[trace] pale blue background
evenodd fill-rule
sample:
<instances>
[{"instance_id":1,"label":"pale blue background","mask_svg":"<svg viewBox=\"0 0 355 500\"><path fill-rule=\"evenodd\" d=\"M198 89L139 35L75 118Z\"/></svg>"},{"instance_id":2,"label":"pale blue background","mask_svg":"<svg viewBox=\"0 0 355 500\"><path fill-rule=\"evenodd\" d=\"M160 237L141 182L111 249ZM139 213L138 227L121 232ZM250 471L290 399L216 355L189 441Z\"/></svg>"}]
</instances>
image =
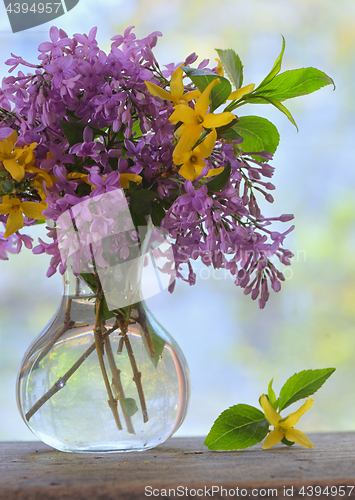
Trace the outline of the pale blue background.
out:
<instances>
[{"instance_id":1,"label":"pale blue background","mask_svg":"<svg viewBox=\"0 0 355 500\"><path fill-rule=\"evenodd\" d=\"M265 215L295 213L296 230L288 239L288 245L297 256L281 293L272 295L266 309L262 311L220 272L206 278L207 272L197 265L198 281L193 288L181 282L172 296L166 293L149 301L156 316L182 347L191 368L193 391L190 413L178 434L206 434L218 414L228 406L242 402L255 405L271 378L275 376L275 389L279 389L286 378L301 369L334 366L338 371L316 396L314 408L302 418L302 430L354 430L355 278L354 254L355 246L354 158L355 4L352 0L222 0L218 2L210 0L167 0L105 1L82 0L73 10L57 20L56 25L69 33L87 32L97 24L99 45L106 51L110 45L109 38L133 24L139 38L159 29L164 35L155 50L161 65L182 60L194 50L202 58L216 58L215 48L235 48L245 65L245 83L259 83L271 67L281 48L281 33L287 38L283 70L312 65L332 76L338 86L335 92L329 87L311 95L288 103L300 129L299 134L283 115L265 106L242 108L241 114L260 114L276 123L281 135L281 143L274 159L276 192L274 206L263 205ZM48 259L26 251L7 262L0 261L0 440L34 439L17 413L14 387L17 370L24 351L56 309L61 292L61 277L45 278ZM35 62L39 43L48 39L49 24L17 34L11 33L4 6L0 3L0 75L5 76L7 68L3 63L12 52Z\"/></svg>"}]
</instances>

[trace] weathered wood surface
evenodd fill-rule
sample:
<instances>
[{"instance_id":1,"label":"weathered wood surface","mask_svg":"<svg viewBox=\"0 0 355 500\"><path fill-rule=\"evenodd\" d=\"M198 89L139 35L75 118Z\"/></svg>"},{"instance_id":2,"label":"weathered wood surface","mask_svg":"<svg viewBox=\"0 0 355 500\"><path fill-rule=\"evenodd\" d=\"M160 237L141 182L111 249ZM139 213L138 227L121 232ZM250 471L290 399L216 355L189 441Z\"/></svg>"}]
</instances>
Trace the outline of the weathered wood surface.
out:
<instances>
[{"instance_id":1,"label":"weathered wood surface","mask_svg":"<svg viewBox=\"0 0 355 500\"><path fill-rule=\"evenodd\" d=\"M355 433L319 433L308 435L315 445L312 451L296 445L292 447L277 446L267 451L262 450L260 445L240 452L210 452L203 444L203 438L173 438L154 449L141 453L97 454L69 454L56 451L41 443L35 442L0 443L0 500L24 499L29 500L57 499L78 500L132 500L148 498L238 498L246 496L252 498L328 498L355 498L355 473Z\"/></svg>"}]
</instances>

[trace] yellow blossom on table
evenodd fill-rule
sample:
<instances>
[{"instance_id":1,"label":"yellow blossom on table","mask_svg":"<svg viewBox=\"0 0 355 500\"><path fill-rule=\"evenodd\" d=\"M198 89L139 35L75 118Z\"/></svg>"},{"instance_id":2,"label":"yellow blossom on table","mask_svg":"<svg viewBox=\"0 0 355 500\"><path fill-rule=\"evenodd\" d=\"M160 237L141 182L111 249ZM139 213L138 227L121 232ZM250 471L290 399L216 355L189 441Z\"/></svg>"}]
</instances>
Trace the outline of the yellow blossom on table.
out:
<instances>
[{"instance_id":1,"label":"yellow blossom on table","mask_svg":"<svg viewBox=\"0 0 355 500\"><path fill-rule=\"evenodd\" d=\"M177 148L175 150L173 154L173 160L176 165L182 165L178 173L185 178L192 181L201 174L202 170L207 164L202 160L209 157L213 150L217 138L217 134L214 128L211 133L196 147L191 151L186 151L176 152ZM214 176L223 171L223 166L218 168L210 169L209 170L205 177L209 177Z\"/></svg>"},{"instance_id":2,"label":"yellow blossom on table","mask_svg":"<svg viewBox=\"0 0 355 500\"><path fill-rule=\"evenodd\" d=\"M23 202L17 198L10 198L7 194L3 199L0 205L0 214L5 215L10 214L7 220L6 229L4 236L6 238L23 227L24 223L23 214L29 218L39 220L43 220L47 218L42 214L43 210L47 208L47 204L27 201Z\"/></svg>"},{"instance_id":3,"label":"yellow blossom on table","mask_svg":"<svg viewBox=\"0 0 355 500\"><path fill-rule=\"evenodd\" d=\"M199 138L204 128L211 129L226 125L236 118L231 112L223 112L218 114L208 113L208 109L210 105L210 94L214 86L220 83L220 79L215 79L208 85L196 101L194 109L189 106L183 105L179 105L175 107L175 110L170 117L169 121L174 124L182 122L181 130L179 134L181 136L178 144L180 151L190 151Z\"/></svg>"},{"instance_id":4,"label":"yellow blossom on table","mask_svg":"<svg viewBox=\"0 0 355 500\"><path fill-rule=\"evenodd\" d=\"M183 76L183 71L180 65L173 73L171 77L170 86L170 93L164 89L148 81L144 81L146 86L151 95L160 97L162 99L171 101L175 106L181 104L186 104L192 100L195 99L201 95L199 89L184 93Z\"/></svg>"},{"instance_id":5,"label":"yellow blossom on table","mask_svg":"<svg viewBox=\"0 0 355 500\"><path fill-rule=\"evenodd\" d=\"M276 428L268 434L262 447L264 449L268 449L278 443L284 438L291 442L296 442L307 448L313 448L312 442L308 439L306 435L300 431L293 428L297 423L299 419L307 410L313 406L313 399L311 398L307 399L305 403L295 412L288 415L287 417L283 418L281 416L273 407L266 396L262 395L260 399L260 403L263 409L265 416L269 423Z\"/></svg>"}]
</instances>

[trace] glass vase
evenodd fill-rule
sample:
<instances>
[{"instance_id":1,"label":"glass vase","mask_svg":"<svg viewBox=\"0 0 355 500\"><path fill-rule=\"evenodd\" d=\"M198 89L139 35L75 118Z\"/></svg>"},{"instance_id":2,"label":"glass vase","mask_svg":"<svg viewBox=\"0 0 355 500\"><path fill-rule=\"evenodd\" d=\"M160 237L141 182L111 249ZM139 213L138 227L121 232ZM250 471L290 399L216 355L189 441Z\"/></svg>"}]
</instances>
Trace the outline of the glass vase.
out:
<instances>
[{"instance_id":1,"label":"glass vase","mask_svg":"<svg viewBox=\"0 0 355 500\"><path fill-rule=\"evenodd\" d=\"M67 271L64 281L64 293L58 312L32 344L25 355L19 372L17 387L18 405L24 421L34 434L45 443L59 450L69 452L115 452L140 451L151 448L165 441L179 428L187 412L189 396L189 373L186 361L178 345L158 322L142 300L132 305L128 316L117 316L97 322L97 296L87 282Z\"/></svg>"}]
</instances>

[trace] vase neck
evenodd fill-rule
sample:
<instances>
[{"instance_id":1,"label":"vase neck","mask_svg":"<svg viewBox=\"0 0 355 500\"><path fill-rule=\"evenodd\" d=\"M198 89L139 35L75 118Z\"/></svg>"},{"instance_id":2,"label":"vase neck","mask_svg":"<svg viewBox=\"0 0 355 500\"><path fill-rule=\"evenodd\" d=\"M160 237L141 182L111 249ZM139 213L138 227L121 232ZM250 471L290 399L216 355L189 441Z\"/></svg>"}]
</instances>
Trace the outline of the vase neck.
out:
<instances>
[{"instance_id":1,"label":"vase neck","mask_svg":"<svg viewBox=\"0 0 355 500\"><path fill-rule=\"evenodd\" d=\"M72 297L74 296L79 298L84 297L95 297L95 293L83 279L79 276L75 276L71 269L68 268L64 275L64 295Z\"/></svg>"}]
</instances>

